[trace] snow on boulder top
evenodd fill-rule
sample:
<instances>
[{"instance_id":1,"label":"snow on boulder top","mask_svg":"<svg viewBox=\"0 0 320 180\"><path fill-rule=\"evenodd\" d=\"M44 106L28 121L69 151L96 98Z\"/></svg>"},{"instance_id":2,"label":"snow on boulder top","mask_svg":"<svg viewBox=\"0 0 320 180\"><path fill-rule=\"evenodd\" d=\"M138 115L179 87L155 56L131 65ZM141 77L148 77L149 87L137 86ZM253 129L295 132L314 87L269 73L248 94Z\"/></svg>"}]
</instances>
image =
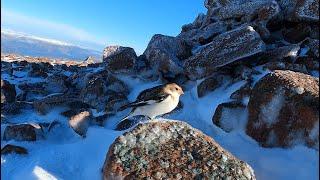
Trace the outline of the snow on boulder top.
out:
<instances>
[{"instance_id":1,"label":"snow on boulder top","mask_svg":"<svg viewBox=\"0 0 320 180\"><path fill-rule=\"evenodd\" d=\"M265 147L290 147L299 144L308 146L317 149L319 148L319 132L315 128L317 123L319 123L319 79L306 74L285 70L287 71L277 70L274 72L270 73L261 79L253 88L248 106L249 117L246 131L248 135L252 137Z\"/></svg>"},{"instance_id":2,"label":"snow on boulder top","mask_svg":"<svg viewBox=\"0 0 320 180\"><path fill-rule=\"evenodd\" d=\"M177 121L162 121L156 120L144 124L140 124L130 131L118 137L110 147L107 155L103 169L103 175L104 179L142 179L147 177L157 179L217 179L225 177L232 179L256 179L253 171L249 165L235 157L225 150L211 138L200 131L193 128L185 122Z\"/></svg>"}]
</instances>

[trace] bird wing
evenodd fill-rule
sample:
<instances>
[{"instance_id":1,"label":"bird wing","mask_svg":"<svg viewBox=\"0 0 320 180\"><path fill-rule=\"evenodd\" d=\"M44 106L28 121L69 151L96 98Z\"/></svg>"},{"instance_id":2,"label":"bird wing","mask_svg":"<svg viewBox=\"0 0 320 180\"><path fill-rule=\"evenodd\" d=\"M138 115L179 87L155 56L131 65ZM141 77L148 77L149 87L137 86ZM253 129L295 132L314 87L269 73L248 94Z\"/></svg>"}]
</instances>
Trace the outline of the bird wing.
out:
<instances>
[{"instance_id":1,"label":"bird wing","mask_svg":"<svg viewBox=\"0 0 320 180\"><path fill-rule=\"evenodd\" d=\"M146 105L155 103L160 102L167 98L169 95L162 90L163 86L164 85L160 85L153 88L147 89L141 92L137 98L137 100L121 107L118 109L121 111L130 107L137 107Z\"/></svg>"}]
</instances>

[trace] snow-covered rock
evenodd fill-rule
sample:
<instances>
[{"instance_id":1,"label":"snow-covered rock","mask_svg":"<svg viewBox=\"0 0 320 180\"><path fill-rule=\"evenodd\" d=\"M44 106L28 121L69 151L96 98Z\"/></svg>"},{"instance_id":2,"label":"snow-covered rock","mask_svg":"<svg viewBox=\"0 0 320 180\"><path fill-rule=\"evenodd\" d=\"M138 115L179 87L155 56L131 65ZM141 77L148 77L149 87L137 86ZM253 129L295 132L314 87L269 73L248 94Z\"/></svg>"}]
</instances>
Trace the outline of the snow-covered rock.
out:
<instances>
[{"instance_id":1,"label":"snow-covered rock","mask_svg":"<svg viewBox=\"0 0 320 180\"><path fill-rule=\"evenodd\" d=\"M319 130L317 130L319 121L319 79L305 74L289 71L274 71L263 78L255 85L251 94L248 106L249 117L246 131L248 135L254 138L264 147L288 147L299 144L304 144L310 147L317 149L319 148Z\"/></svg>"},{"instance_id":2,"label":"snow-covered rock","mask_svg":"<svg viewBox=\"0 0 320 180\"><path fill-rule=\"evenodd\" d=\"M232 101L230 102L222 103L218 105L216 109L212 119L213 123L227 132L231 132L232 130L239 129L244 129L245 127L246 122L247 118L246 115L247 115L246 111L245 106L242 102L236 101Z\"/></svg>"},{"instance_id":3,"label":"snow-covered rock","mask_svg":"<svg viewBox=\"0 0 320 180\"><path fill-rule=\"evenodd\" d=\"M224 177L228 177L231 179L247 179L254 180L255 176L252 169L249 165L233 156L233 155L224 149L216 142L208 136L203 134L200 130L195 129L186 123L179 121L153 121L144 124L140 124L132 130L118 137L110 147L103 167L103 177L105 180L110 179L137 179L150 178L161 179L165 178L174 179L216 179Z\"/></svg>"}]
</instances>

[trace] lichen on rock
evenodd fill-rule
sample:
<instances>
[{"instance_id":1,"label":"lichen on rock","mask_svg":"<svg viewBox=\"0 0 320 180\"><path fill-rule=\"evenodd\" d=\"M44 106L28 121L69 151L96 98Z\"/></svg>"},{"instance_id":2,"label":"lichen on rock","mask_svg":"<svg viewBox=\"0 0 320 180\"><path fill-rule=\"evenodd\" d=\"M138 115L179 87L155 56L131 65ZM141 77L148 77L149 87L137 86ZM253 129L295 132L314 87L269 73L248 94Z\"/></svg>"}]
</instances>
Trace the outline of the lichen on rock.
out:
<instances>
[{"instance_id":1,"label":"lichen on rock","mask_svg":"<svg viewBox=\"0 0 320 180\"><path fill-rule=\"evenodd\" d=\"M110 147L103 167L103 179L141 179L145 178L158 179L211 179L221 179L225 178L236 179L255 179L253 171L249 165L238 159L224 149L211 138L205 135L200 131L193 128L185 122L177 121L161 121L157 120L142 124L140 124L133 129L118 137Z\"/></svg>"}]
</instances>

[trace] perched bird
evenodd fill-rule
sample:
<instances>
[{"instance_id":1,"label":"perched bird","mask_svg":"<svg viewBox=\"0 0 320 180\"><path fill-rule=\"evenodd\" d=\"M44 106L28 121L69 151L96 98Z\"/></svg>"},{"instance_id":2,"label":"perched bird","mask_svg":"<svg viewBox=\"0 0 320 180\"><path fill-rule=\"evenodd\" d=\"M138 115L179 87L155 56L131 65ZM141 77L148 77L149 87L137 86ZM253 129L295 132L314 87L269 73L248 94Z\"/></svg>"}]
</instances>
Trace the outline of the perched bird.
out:
<instances>
[{"instance_id":1,"label":"perched bird","mask_svg":"<svg viewBox=\"0 0 320 180\"><path fill-rule=\"evenodd\" d=\"M142 91L137 98L137 100L133 102L121 107L119 110L123 110L129 108L133 108L132 110L122 121L131 117L141 115L149 117L151 119L155 118L157 116L165 114L170 112L176 108L179 102L179 99L180 95L184 94L184 93L181 87L174 83L169 83L167 84L161 85Z\"/></svg>"}]
</instances>

